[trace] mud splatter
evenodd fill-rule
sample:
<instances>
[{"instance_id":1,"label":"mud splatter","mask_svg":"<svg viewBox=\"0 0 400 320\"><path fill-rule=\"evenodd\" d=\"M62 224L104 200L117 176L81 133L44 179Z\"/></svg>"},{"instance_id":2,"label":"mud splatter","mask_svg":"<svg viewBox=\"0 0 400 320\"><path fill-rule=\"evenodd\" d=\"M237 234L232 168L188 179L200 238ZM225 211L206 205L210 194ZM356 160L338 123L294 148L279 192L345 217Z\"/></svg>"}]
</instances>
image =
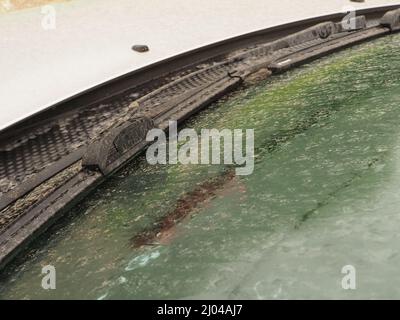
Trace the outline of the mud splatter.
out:
<instances>
[{"instance_id":1,"label":"mud splatter","mask_svg":"<svg viewBox=\"0 0 400 320\"><path fill-rule=\"evenodd\" d=\"M219 194L224 194L228 193L233 189L232 184L236 176L233 168L226 171L221 175L205 182L198 186L192 191L185 194L179 199L177 201L176 207L165 216L155 223L152 228L146 229L132 238L132 244L134 248L137 248L149 245L162 244L169 243L176 233L176 226L185 219L189 217L197 208L205 206L208 202ZM240 192L245 192L241 187Z\"/></svg>"}]
</instances>

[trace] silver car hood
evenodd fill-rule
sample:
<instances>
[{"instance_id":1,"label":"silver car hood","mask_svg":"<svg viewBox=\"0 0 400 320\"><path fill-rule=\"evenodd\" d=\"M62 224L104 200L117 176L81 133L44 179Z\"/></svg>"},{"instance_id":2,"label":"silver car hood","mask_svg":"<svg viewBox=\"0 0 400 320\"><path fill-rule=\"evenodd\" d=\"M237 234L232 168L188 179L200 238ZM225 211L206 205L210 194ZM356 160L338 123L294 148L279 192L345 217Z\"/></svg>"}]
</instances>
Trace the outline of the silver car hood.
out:
<instances>
[{"instance_id":1,"label":"silver car hood","mask_svg":"<svg viewBox=\"0 0 400 320\"><path fill-rule=\"evenodd\" d=\"M345 11L346 7L350 5L358 9L400 4L400 1L369 0L364 3L354 3L347 0L270 0L266 1L256 0L208 0L198 1L176 0L117 0L113 1L99 0L78 0L52 5L56 13L56 29L44 30L41 24L45 15L41 7L0 15L0 95L1 99L0 118L0 131L55 104L112 79L191 50L220 41L255 31L291 22ZM132 51L131 47L136 44L145 44L151 49L147 52L141 53Z\"/></svg>"}]
</instances>

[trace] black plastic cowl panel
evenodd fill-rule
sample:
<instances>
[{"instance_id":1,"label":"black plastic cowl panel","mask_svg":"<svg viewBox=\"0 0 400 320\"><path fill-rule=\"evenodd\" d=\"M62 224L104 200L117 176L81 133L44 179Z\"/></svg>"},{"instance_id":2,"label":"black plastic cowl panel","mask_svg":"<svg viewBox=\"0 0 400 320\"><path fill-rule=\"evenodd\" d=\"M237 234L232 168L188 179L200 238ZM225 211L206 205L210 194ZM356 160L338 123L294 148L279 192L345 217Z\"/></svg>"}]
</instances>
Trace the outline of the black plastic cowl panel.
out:
<instances>
[{"instance_id":1,"label":"black plastic cowl panel","mask_svg":"<svg viewBox=\"0 0 400 320\"><path fill-rule=\"evenodd\" d=\"M382 26L390 28L393 32L394 31L400 30L400 9L396 9L398 10L393 10L386 13L381 19L380 23Z\"/></svg>"}]
</instances>

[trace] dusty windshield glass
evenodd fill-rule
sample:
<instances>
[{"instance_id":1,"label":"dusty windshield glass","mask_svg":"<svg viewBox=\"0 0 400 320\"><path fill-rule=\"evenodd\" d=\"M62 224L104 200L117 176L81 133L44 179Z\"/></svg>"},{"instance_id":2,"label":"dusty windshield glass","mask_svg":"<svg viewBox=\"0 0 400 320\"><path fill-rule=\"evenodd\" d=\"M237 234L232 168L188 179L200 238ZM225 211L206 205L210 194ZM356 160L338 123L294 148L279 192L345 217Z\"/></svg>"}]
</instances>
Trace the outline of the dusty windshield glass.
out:
<instances>
[{"instance_id":1,"label":"dusty windshield glass","mask_svg":"<svg viewBox=\"0 0 400 320\"><path fill-rule=\"evenodd\" d=\"M5 298L86 298L102 299L125 298L251 298L400 298L398 271L400 247L397 240L400 174L399 111L400 36L394 35L349 49L239 91L217 103L185 123L186 128L255 128L255 166L253 175L240 177L231 174L232 165L148 165L142 156L119 173L76 208L33 245L25 258L19 259L12 268L13 272L4 276L0 286L0 297ZM40 276L39 269L51 261L57 262L57 291L51 293L34 289ZM343 291L340 285L342 266L356 264L360 274L359 285L366 290ZM176 217L177 223L168 223L168 217Z\"/></svg>"}]
</instances>

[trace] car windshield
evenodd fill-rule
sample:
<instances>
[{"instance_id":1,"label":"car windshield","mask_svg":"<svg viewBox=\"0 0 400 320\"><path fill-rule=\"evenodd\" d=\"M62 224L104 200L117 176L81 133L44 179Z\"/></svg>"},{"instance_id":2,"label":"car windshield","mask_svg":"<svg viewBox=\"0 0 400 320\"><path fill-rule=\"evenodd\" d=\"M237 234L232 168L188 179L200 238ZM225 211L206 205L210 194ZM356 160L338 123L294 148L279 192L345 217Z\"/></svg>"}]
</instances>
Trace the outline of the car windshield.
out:
<instances>
[{"instance_id":1,"label":"car windshield","mask_svg":"<svg viewBox=\"0 0 400 320\"><path fill-rule=\"evenodd\" d=\"M343 51L235 92L187 121L183 126L200 130L206 128L255 128L255 170L250 176L234 176L230 165L150 165L141 157L119 172L34 243L26 256L17 260L0 284L0 296L11 298L77 298L104 299L127 298L220 298L224 299L311 298L372 298L400 298L400 286L396 285L400 255L400 244L397 240L400 178L400 84L398 77L400 70L400 35L393 35ZM363 277L358 280L365 290L344 291L336 284L342 265L356 263ZM57 261L57 291L36 290L40 267L51 261Z\"/></svg>"}]
</instances>

